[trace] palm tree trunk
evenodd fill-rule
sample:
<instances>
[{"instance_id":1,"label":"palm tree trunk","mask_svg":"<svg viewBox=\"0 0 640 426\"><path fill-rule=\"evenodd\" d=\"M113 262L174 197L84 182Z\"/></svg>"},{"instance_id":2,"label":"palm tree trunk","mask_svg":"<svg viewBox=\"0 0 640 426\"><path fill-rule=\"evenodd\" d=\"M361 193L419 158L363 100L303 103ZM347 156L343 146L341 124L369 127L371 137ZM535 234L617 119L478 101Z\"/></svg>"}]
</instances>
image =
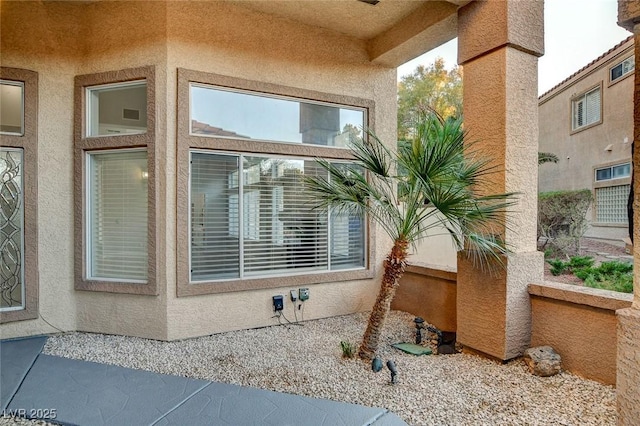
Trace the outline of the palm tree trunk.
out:
<instances>
[{"instance_id":1,"label":"palm tree trunk","mask_svg":"<svg viewBox=\"0 0 640 426\"><path fill-rule=\"evenodd\" d=\"M373 307L363 339L358 352L358 356L364 360L372 360L378 348L380 336L386 317L390 309L390 305L399 284L399 280L405 271L406 261L408 254L408 242L403 239L394 240L394 246L384 262L384 272L380 289L375 303Z\"/></svg>"}]
</instances>

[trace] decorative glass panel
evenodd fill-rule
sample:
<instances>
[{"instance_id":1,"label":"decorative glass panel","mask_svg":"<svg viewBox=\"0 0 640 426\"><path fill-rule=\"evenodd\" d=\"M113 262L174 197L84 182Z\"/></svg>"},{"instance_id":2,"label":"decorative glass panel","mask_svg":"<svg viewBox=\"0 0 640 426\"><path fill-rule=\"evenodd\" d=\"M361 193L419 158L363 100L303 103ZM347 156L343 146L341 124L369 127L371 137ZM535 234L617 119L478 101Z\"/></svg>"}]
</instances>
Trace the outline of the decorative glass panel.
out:
<instances>
[{"instance_id":1,"label":"decorative glass panel","mask_svg":"<svg viewBox=\"0 0 640 426\"><path fill-rule=\"evenodd\" d=\"M24 88L23 83L5 80L0 80L0 133L20 135L24 135Z\"/></svg>"},{"instance_id":2,"label":"decorative glass panel","mask_svg":"<svg viewBox=\"0 0 640 426\"><path fill-rule=\"evenodd\" d=\"M121 83L92 87L87 89L87 103L88 109L87 118L87 136L112 136L145 133L147 129L147 86L145 81L137 81L135 82Z\"/></svg>"},{"instance_id":3,"label":"decorative glass panel","mask_svg":"<svg viewBox=\"0 0 640 426\"><path fill-rule=\"evenodd\" d=\"M627 202L631 185L618 185L614 186L601 188L596 188L595 192L596 204L596 221L603 223L615 223L624 224L628 223L627 208Z\"/></svg>"},{"instance_id":4,"label":"decorative glass panel","mask_svg":"<svg viewBox=\"0 0 640 426\"><path fill-rule=\"evenodd\" d=\"M21 149L1 148L0 153L0 277L1 281L0 310L24 309L24 240L23 153Z\"/></svg>"},{"instance_id":5,"label":"decorative glass panel","mask_svg":"<svg viewBox=\"0 0 640 426\"><path fill-rule=\"evenodd\" d=\"M301 143L337 147L347 147L351 138L360 134L365 120L364 110L278 97L271 97L261 94L234 91L210 86L191 85L191 134L242 139L253 139L294 143Z\"/></svg>"},{"instance_id":6,"label":"decorative glass panel","mask_svg":"<svg viewBox=\"0 0 640 426\"><path fill-rule=\"evenodd\" d=\"M90 153L88 164L88 198L89 202L88 233L89 258L88 279L94 279L133 282L145 282L147 278L148 264L147 238L148 232L148 190L147 151L120 150L101 153Z\"/></svg>"}]
</instances>

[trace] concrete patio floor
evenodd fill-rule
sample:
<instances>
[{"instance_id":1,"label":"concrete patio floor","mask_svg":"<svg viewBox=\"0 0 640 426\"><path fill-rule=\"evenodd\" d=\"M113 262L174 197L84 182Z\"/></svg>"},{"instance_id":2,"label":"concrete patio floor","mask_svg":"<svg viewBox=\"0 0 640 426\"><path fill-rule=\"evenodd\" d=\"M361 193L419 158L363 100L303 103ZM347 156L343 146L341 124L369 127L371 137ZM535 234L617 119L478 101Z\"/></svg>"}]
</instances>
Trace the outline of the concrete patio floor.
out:
<instances>
[{"instance_id":1,"label":"concrete patio floor","mask_svg":"<svg viewBox=\"0 0 640 426\"><path fill-rule=\"evenodd\" d=\"M199 380L41 354L47 338L43 337L0 341L0 402L3 416L16 416L40 419L66 425L225 425L263 424L268 425L407 425L404 421L388 410L228 384Z\"/></svg>"}]
</instances>

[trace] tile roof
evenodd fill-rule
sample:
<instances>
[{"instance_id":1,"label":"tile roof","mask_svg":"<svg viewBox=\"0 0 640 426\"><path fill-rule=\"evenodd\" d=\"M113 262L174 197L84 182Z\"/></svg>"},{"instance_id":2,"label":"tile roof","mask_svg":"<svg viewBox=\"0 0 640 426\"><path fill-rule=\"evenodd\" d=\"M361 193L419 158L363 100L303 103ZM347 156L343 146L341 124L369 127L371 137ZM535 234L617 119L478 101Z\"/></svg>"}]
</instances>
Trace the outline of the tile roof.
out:
<instances>
[{"instance_id":1,"label":"tile roof","mask_svg":"<svg viewBox=\"0 0 640 426\"><path fill-rule=\"evenodd\" d=\"M587 64L554 86L538 97L538 99L541 99L559 87L596 63L620 47L634 38L634 35L632 35L620 42L604 53Z\"/></svg>"}]
</instances>

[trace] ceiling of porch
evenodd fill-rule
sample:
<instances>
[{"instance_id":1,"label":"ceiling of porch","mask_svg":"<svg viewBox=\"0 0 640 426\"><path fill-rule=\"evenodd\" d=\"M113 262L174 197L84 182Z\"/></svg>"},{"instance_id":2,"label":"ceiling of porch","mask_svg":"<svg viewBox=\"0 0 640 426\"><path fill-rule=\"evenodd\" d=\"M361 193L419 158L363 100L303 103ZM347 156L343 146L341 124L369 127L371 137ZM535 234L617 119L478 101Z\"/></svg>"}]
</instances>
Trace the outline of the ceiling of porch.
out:
<instances>
[{"instance_id":1,"label":"ceiling of porch","mask_svg":"<svg viewBox=\"0 0 640 426\"><path fill-rule=\"evenodd\" d=\"M295 1L285 0L225 0L238 6L273 15L308 25L330 29L366 41L371 61L388 66L397 66L456 37L457 31L457 9L472 0L450 0L446 1L424 0L381 0L375 5L356 0L299 0Z\"/></svg>"}]
</instances>

